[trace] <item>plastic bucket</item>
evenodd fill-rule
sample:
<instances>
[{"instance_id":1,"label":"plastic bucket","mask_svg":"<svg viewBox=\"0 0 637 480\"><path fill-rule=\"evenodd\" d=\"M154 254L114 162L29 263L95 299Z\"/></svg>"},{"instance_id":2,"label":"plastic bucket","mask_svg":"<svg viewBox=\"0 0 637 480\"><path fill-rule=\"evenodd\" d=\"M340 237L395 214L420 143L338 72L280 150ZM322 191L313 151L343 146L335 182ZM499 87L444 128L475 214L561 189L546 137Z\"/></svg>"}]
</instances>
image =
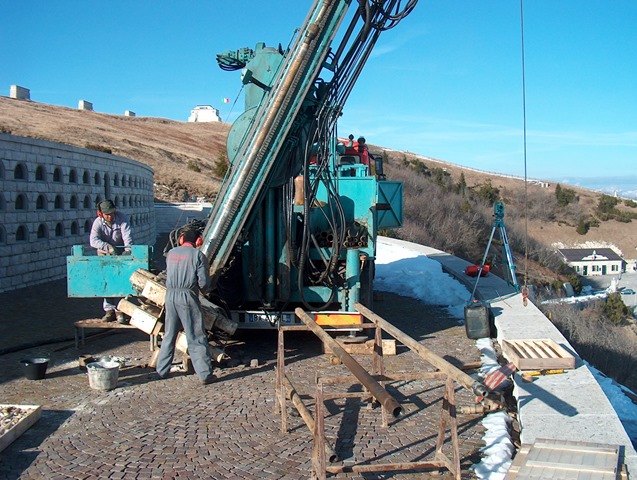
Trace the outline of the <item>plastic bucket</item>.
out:
<instances>
[{"instance_id":1,"label":"plastic bucket","mask_svg":"<svg viewBox=\"0 0 637 480\"><path fill-rule=\"evenodd\" d=\"M21 360L20 362L23 366L23 370L26 378L32 380L40 380L45 378L46 370L48 365L49 359L41 357L39 358L32 358Z\"/></svg>"},{"instance_id":2,"label":"plastic bucket","mask_svg":"<svg viewBox=\"0 0 637 480\"><path fill-rule=\"evenodd\" d=\"M94 389L101 390L109 390L114 389L117 385L120 365L118 362L106 361L99 361L97 362L93 362L86 365L89 383L89 386Z\"/></svg>"}]
</instances>

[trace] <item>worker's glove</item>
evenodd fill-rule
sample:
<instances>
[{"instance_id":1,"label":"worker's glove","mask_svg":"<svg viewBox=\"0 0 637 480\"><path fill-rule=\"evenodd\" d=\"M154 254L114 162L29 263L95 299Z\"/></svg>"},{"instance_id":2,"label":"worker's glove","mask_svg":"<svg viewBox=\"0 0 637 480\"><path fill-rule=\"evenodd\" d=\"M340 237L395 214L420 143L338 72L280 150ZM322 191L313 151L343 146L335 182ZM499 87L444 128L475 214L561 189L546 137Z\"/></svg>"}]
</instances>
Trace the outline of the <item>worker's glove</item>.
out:
<instances>
[{"instance_id":1,"label":"worker's glove","mask_svg":"<svg viewBox=\"0 0 637 480\"><path fill-rule=\"evenodd\" d=\"M125 248L122 253L122 255L131 255L131 249L129 248Z\"/></svg>"},{"instance_id":2,"label":"worker's glove","mask_svg":"<svg viewBox=\"0 0 637 480\"><path fill-rule=\"evenodd\" d=\"M114 247L112 245L108 244L107 247L107 254L110 255L116 255L116 251Z\"/></svg>"}]
</instances>

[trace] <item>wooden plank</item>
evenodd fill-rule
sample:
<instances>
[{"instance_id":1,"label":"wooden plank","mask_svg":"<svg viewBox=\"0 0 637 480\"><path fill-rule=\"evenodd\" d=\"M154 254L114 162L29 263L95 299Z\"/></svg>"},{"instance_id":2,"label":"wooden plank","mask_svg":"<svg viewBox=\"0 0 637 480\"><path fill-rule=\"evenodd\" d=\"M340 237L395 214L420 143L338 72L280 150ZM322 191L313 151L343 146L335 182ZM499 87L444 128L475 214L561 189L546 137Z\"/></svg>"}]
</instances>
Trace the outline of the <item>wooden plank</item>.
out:
<instances>
[{"instance_id":1,"label":"wooden plank","mask_svg":"<svg viewBox=\"0 0 637 480\"><path fill-rule=\"evenodd\" d=\"M148 279L145 284L143 289L141 295L142 296L151 301L162 308L165 304L166 287L165 286L154 281L155 280Z\"/></svg>"},{"instance_id":2,"label":"wooden plank","mask_svg":"<svg viewBox=\"0 0 637 480\"><path fill-rule=\"evenodd\" d=\"M572 441L568 444L561 443L560 441L552 441L541 439L536 441L533 445L535 449L550 448L556 450L573 451L587 453L605 453L609 455L618 455L619 446L610 445L606 445L588 442L578 442Z\"/></svg>"},{"instance_id":3,"label":"wooden plank","mask_svg":"<svg viewBox=\"0 0 637 480\"><path fill-rule=\"evenodd\" d=\"M620 446L585 442L544 439L537 439L533 445L523 445L511 465L504 480L548 479L615 480L621 476L622 467L619 463Z\"/></svg>"},{"instance_id":4,"label":"wooden plank","mask_svg":"<svg viewBox=\"0 0 637 480\"><path fill-rule=\"evenodd\" d=\"M184 332L179 332L177 336L176 342L175 345L176 350L177 350L183 353L187 353L187 338Z\"/></svg>"},{"instance_id":5,"label":"wooden plank","mask_svg":"<svg viewBox=\"0 0 637 480\"><path fill-rule=\"evenodd\" d=\"M508 359L520 370L572 369L575 368L575 357L569 353L557 343L549 339L525 339L521 340L503 340L502 348L504 356Z\"/></svg>"},{"instance_id":6,"label":"wooden plank","mask_svg":"<svg viewBox=\"0 0 637 480\"><path fill-rule=\"evenodd\" d=\"M145 311L139 308L136 308L131 317L130 324L150 335L153 335L158 321L156 317Z\"/></svg>"},{"instance_id":7,"label":"wooden plank","mask_svg":"<svg viewBox=\"0 0 637 480\"><path fill-rule=\"evenodd\" d=\"M37 405L16 405L0 404L0 408L15 407L24 410L29 410L29 413L0 437L0 452L2 451L15 440L19 437L41 417L41 406Z\"/></svg>"},{"instance_id":8,"label":"wooden plank","mask_svg":"<svg viewBox=\"0 0 637 480\"><path fill-rule=\"evenodd\" d=\"M74 322L75 328L84 328L107 329L112 329L110 328L119 329L125 329L136 328L135 326L128 324L121 324L115 321L111 322L105 322L100 319L88 319L84 320L81 320Z\"/></svg>"}]
</instances>

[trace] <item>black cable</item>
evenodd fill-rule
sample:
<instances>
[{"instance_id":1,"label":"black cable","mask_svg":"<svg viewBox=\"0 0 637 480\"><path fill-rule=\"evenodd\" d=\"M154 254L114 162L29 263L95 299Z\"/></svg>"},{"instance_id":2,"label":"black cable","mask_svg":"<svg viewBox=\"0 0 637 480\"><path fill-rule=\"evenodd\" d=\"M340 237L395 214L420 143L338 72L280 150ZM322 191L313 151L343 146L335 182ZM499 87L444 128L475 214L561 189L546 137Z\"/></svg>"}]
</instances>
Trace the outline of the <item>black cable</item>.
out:
<instances>
[{"instance_id":1,"label":"black cable","mask_svg":"<svg viewBox=\"0 0 637 480\"><path fill-rule=\"evenodd\" d=\"M523 0L520 0L520 17L521 39L521 57L522 79L522 97L523 119L523 142L524 174L525 188L524 192L525 202L525 261L524 284L524 288L527 289L528 273L528 191L527 168L527 130L526 109L525 56L524 29Z\"/></svg>"},{"instance_id":2,"label":"black cable","mask_svg":"<svg viewBox=\"0 0 637 480\"><path fill-rule=\"evenodd\" d=\"M222 54L218 54L216 57L217 62L220 68L225 71L234 71L239 70L245 67L245 62L239 60L234 57Z\"/></svg>"}]
</instances>

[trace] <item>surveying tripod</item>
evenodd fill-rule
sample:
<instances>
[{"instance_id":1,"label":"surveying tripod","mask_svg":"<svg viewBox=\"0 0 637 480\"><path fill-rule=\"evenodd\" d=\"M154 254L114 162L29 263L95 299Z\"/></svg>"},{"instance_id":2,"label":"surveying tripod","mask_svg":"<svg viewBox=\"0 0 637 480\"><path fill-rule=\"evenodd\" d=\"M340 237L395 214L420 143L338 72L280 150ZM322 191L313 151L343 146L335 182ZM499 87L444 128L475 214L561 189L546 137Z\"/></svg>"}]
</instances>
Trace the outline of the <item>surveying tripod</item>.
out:
<instances>
[{"instance_id":1,"label":"surveying tripod","mask_svg":"<svg viewBox=\"0 0 637 480\"><path fill-rule=\"evenodd\" d=\"M494 204L494 223L486 249L480 265L477 277L471 296L472 301L482 272L484 267L489 250L494 237L495 232L499 229L502 242L503 256L503 261L507 266L506 272L507 274L507 282L515 288L519 293L520 287L517 281L515 270L516 268L514 264L509 243L508 238L504 224L504 205L501 201Z\"/></svg>"}]
</instances>

